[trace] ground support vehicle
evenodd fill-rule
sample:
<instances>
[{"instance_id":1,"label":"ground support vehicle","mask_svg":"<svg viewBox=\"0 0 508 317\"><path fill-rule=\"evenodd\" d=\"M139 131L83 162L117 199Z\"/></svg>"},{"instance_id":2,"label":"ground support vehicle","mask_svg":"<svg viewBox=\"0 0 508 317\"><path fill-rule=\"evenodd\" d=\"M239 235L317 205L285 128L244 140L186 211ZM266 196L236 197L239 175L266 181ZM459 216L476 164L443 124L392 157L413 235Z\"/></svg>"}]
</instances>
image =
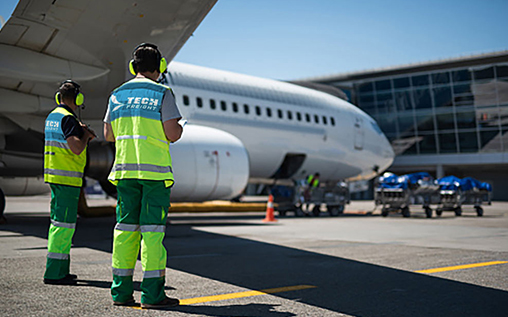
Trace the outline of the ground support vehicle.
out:
<instances>
[{"instance_id":1,"label":"ground support vehicle","mask_svg":"<svg viewBox=\"0 0 508 317\"><path fill-rule=\"evenodd\" d=\"M287 187L283 189L275 187L271 190L274 196L274 200L278 205L278 211L280 216L284 216L289 212L294 212L295 216L320 216L324 207L326 211L330 216L337 216L344 213L345 207L350 201L349 189L347 183L339 183L333 186L326 186L315 188L308 190L308 185L304 183L298 183L292 188Z\"/></svg>"}]
</instances>

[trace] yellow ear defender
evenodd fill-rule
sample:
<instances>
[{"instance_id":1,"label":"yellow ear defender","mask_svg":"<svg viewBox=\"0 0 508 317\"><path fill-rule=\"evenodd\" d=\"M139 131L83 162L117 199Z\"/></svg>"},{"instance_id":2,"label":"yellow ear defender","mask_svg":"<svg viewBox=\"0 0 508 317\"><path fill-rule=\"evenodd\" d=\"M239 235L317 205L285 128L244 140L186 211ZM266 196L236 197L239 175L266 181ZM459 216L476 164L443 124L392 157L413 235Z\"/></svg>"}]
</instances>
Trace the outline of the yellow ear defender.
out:
<instances>
[{"instance_id":1,"label":"yellow ear defender","mask_svg":"<svg viewBox=\"0 0 508 317\"><path fill-rule=\"evenodd\" d=\"M71 80L66 80L60 84L60 86L61 88L64 84L69 83L73 84L73 85L75 89L75 95L76 95L75 99L75 103L78 107L79 106L83 105L84 101L84 96L80 91L80 85L75 82ZM61 104L62 100L61 99L61 93L58 91L55 95L55 100L57 104Z\"/></svg>"},{"instance_id":2,"label":"yellow ear defender","mask_svg":"<svg viewBox=\"0 0 508 317\"><path fill-rule=\"evenodd\" d=\"M160 60L159 71L162 75L167 69L167 62L165 58L161 56L161 54L156 45L148 43L142 43L135 48L132 54L134 56L135 52L140 48L145 47L151 47L157 50L159 57L160 55ZM136 74L135 63L134 59L131 59L129 63L129 70L131 74L135 76Z\"/></svg>"}]
</instances>

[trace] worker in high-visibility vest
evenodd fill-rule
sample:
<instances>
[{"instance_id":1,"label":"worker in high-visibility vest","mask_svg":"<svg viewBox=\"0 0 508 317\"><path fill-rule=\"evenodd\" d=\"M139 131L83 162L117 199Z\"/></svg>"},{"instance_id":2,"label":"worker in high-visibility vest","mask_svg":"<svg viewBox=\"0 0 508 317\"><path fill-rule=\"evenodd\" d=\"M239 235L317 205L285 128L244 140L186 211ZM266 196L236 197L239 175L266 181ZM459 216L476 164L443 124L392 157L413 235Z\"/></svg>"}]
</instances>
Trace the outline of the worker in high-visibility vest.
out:
<instances>
[{"instance_id":1,"label":"worker in high-visibility vest","mask_svg":"<svg viewBox=\"0 0 508 317\"><path fill-rule=\"evenodd\" d=\"M70 79L61 84L55 96L58 106L49 114L45 122L44 176L45 182L50 184L51 192L51 222L48 235L48 252L44 280L44 284L75 285L77 276L70 273L70 250L77 219L78 202L81 189L84 170L86 163L86 149L89 141L95 137L95 133L78 120L74 112L84 101L84 96L80 91L80 85Z\"/></svg>"},{"instance_id":2,"label":"worker in high-visibility vest","mask_svg":"<svg viewBox=\"0 0 508 317\"><path fill-rule=\"evenodd\" d=\"M167 297L164 290L167 255L163 243L170 200L170 189L174 182L169 143L177 141L181 137L182 127L178 122L181 118L171 89L156 82L160 75L165 72L167 64L156 45L144 43L135 48L129 68L135 78L128 81L113 91L110 97L104 125L104 134L107 141L115 142L116 152L115 161L108 179L117 186L118 199L117 208L117 223L114 230L113 252L112 259L113 280L111 291L114 305L133 305L133 274L140 247L143 278L141 285L141 308L161 308L179 305L178 299Z\"/></svg>"},{"instance_id":3,"label":"worker in high-visibility vest","mask_svg":"<svg viewBox=\"0 0 508 317\"><path fill-rule=\"evenodd\" d=\"M312 175L312 174L307 177L306 182L307 185L304 191L304 194L303 194L305 201L309 201L311 198L312 191L319 186L320 182L319 181L320 174L319 173L315 173L315 174Z\"/></svg>"},{"instance_id":4,"label":"worker in high-visibility vest","mask_svg":"<svg viewBox=\"0 0 508 317\"><path fill-rule=\"evenodd\" d=\"M307 179L307 184L308 184L310 188L317 188L319 185L319 180L320 174L318 173L313 174L315 175L309 175Z\"/></svg>"}]
</instances>

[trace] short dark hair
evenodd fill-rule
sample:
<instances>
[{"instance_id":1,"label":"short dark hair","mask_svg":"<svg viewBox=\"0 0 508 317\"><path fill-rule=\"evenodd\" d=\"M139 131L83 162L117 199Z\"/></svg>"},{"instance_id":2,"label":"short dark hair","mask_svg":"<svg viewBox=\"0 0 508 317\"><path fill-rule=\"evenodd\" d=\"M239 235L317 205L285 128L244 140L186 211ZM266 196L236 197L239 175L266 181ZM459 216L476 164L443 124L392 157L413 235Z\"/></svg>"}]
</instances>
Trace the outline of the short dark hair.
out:
<instances>
[{"instance_id":1,"label":"short dark hair","mask_svg":"<svg viewBox=\"0 0 508 317\"><path fill-rule=\"evenodd\" d=\"M69 82L65 81L67 82L63 82L59 88L58 92L59 92L61 97L61 101L67 100L68 101L75 101L77 95L78 95L80 86L73 82Z\"/></svg>"},{"instance_id":2,"label":"short dark hair","mask_svg":"<svg viewBox=\"0 0 508 317\"><path fill-rule=\"evenodd\" d=\"M134 65L134 69L136 73L147 72L152 72L160 69L161 54L158 49L150 45L141 46L134 51L133 55Z\"/></svg>"}]
</instances>

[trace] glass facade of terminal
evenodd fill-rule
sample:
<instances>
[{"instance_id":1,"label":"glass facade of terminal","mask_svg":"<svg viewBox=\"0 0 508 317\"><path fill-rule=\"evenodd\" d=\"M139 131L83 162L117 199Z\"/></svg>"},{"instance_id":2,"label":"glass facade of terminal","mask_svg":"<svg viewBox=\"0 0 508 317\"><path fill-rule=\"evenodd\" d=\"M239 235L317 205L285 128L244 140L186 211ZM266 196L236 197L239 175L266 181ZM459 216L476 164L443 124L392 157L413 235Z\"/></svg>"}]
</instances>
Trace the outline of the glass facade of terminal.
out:
<instances>
[{"instance_id":1,"label":"glass facade of terminal","mask_svg":"<svg viewBox=\"0 0 508 317\"><path fill-rule=\"evenodd\" d=\"M389 139L398 155L442 154L461 153L496 152L508 151L508 128L508 64L496 64L445 70L439 70L363 80L354 84L354 103L373 117Z\"/></svg>"}]
</instances>

